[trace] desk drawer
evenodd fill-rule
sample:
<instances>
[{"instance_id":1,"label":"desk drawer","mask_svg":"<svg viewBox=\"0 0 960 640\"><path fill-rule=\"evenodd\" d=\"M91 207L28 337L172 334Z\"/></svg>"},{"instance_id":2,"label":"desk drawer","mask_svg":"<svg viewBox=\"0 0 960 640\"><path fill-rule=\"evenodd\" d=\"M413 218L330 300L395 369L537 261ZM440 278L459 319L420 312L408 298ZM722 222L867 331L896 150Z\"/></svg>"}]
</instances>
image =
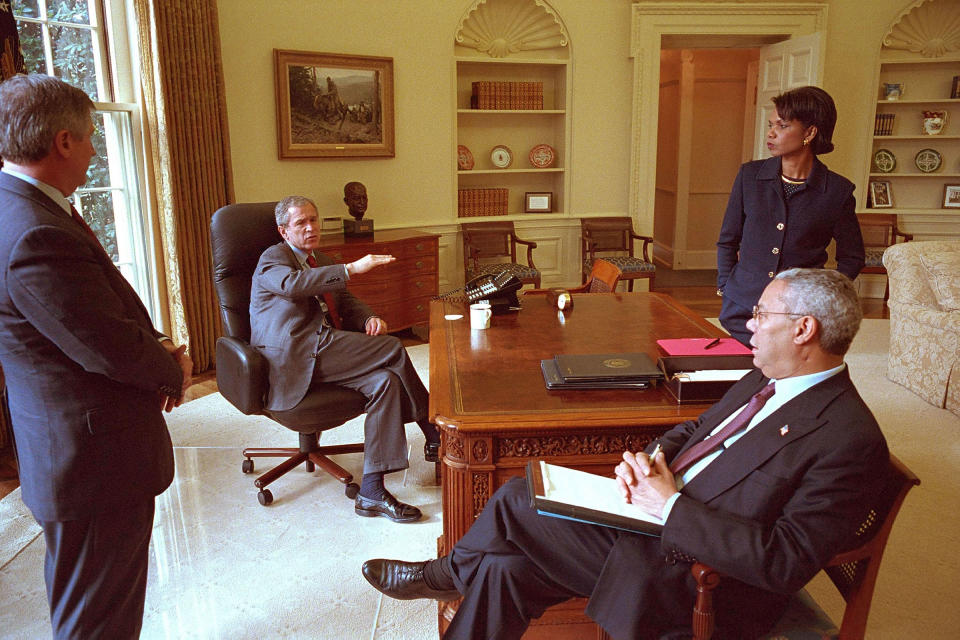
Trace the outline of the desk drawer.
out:
<instances>
[{"instance_id":1,"label":"desk drawer","mask_svg":"<svg viewBox=\"0 0 960 640\"><path fill-rule=\"evenodd\" d=\"M404 273L399 273L393 278L371 280L351 279L347 289L356 296L373 307L376 303L393 301L397 299L404 300L409 300L413 298L436 295L438 286L438 277L436 271L424 273L415 273L408 275Z\"/></svg>"},{"instance_id":2,"label":"desk drawer","mask_svg":"<svg viewBox=\"0 0 960 640\"><path fill-rule=\"evenodd\" d=\"M398 300L372 305L376 313L387 322L390 331L394 331L417 324L429 322L429 312L430 296L417 298Z\"/></svg>"},{"instance_id":3,"label":"desk drawer","mask_svg":"<svg viewBox=\"0 0 960 640\"><path fill-rule=\"evenodd\" d=\"M352 262L368 254L387 254L395 256L398 261L423 257L435 256L438 249L438 242L436 238L417 238L400 241L388 242L374 242L359 244L352 244L325 250L321 247L321 251L325 253L335 262Z\"/></svg>"}]
</instances>

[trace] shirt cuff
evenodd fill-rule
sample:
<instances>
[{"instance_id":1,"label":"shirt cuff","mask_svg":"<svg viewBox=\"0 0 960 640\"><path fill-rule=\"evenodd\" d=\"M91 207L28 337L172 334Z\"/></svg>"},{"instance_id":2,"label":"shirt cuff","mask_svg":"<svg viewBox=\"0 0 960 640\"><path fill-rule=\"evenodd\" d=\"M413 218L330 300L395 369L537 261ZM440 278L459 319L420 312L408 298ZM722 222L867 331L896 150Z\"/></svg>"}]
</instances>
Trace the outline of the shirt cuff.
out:
<instances>
[{"instance_id":1,"label":"shirt cuff","mask_svg":"<svg viewBox=\"0 0 960 640\"><path fill-rule=\"evenodd\" d=\"M665 504L661 515L661 519L665 522L669 516L673 507L677 500L681 496L680 492L676 492L671 496L667 500Z\"/></svg>"}]
</instances>

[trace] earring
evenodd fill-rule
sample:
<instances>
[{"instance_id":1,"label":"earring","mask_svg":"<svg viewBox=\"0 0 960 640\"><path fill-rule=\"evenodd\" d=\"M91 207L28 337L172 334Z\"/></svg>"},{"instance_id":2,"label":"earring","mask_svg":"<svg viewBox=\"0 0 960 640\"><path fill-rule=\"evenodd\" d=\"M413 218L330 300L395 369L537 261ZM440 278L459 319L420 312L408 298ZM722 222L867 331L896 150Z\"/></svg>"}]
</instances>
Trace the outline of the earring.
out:
<instances>
[{"instance_id":1,"label":"earring","mask_svg":"<svg viewBox=\"0 0 960 640\"><path fill-rule=\"evenodd\" d=\"M802 143L803 146L807 146L809 144L809 140L808 139L804 139Z\"/></svg>"}]
</instances>

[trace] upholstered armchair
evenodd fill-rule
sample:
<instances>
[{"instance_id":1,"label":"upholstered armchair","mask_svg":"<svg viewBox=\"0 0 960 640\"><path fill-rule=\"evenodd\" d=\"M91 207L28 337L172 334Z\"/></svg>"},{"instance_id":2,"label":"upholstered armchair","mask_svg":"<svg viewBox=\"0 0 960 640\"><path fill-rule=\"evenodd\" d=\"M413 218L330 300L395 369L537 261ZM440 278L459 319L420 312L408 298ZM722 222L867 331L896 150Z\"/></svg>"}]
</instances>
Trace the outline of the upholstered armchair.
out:
<instances>
[{"instance_id":1,"label":"upholstered armchair","mask_svg":"<svg viewBox=\"0 0 960 640\"><path fill-rule=\"evenodd\" d=\"M960 415L960 241L915 241L892 245L884 252L883 261L889 276L890 344L887 376L891 380L913 391L926 401Z\"/></svg>"}]
</instances>

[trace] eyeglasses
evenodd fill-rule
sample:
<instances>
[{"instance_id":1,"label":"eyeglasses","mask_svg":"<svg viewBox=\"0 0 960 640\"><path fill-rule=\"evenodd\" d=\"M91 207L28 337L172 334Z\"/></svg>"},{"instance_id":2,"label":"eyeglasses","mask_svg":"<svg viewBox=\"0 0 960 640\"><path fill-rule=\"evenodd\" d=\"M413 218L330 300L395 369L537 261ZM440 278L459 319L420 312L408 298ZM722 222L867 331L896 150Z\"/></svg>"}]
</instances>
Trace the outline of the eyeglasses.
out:
<instances>
[{"instance_id":1,"label":"eyeglasses","mask_svg":"<svg viewBox=\"0 0 960 640\"><path fill-rule=\"evenodd\" d=\"M776 315L799 316L804 315L799 313L793 312L785 312L761 311L757 305L754 305L752 309L752 316L754 321L758 322L761 317L769 315Z\"/></svg>"}]
</instances>

